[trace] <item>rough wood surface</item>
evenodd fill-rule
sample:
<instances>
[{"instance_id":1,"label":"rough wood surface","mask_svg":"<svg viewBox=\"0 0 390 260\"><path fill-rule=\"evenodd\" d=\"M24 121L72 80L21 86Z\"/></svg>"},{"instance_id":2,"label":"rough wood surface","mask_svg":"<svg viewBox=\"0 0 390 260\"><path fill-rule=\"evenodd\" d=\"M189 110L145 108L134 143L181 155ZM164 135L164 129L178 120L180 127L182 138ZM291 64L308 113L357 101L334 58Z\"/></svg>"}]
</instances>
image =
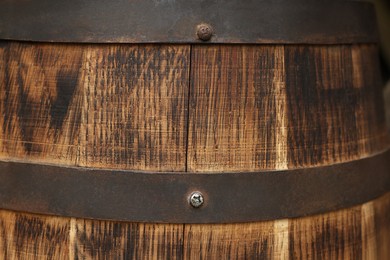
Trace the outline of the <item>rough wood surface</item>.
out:
<instances>
[{"instance_id":1,"label":"rough wood surface","mask_svg":"<svg viewBox=\"0 0 390 260\"><path fill-rule=\"evenodd\" d=\"M378 256L377 259L390 259L390 249L389 245L390 237L390 199L388 195L387 199L383 199L380 203L376 202L373 207L375 214L374 213L375 229L375 236L376 244L378 252Z\"/></svg>"},{"instance_id":2,"label":"rough wood surface","mask_svg":"<svg viewBox=\"0 0 390 260\"><path fill-rule=\"evenodd\" d=\"M71 256L69 250L69 229L70 231L69 219L50 216L44 216L19 213L2 210L0 210L0 259L58 259L69 259Z\"/></svg>"},{"instance_id":3,"label":"rough wood surface","mask_svg":"<svg viewBox=\"0 0 390 260\"><path fill-rule=\"evenodd\" d=\"M165 171L249 171L313 166L357 159L384 149L388 144L377 64L377 48L371 45L343 46L277 46L201 45L191 46L141 45L109 45L104 47L97 45L36 45L4 42L0 52L0 72L2 83L0 87L1 107L0 158L94 167Z\"/></svg>"},{"instance_id":4,"label":"rough wood surface","mask_svg":"<svg viewBox=\"0 0 390 260\"><path fill-rule=\"evenodd\" d=\"M189 128L188 159L188 171L221 171L236 170L251 171L261 169L275 169L276 164L286 165L287 141L286 126L284 64L284 47L264 46L193 46L192 53Z\"/></svg>"},{"instance_id":5,"label":"rough wood surface","mask_svg":"<svg viewBox=\"0 0 390 260\"><path fill-rule=\"evenodd\" d=\"M1 104L0 109L2 130L0 134L0 157L45 163L50 163L96 167L161 171L183 171L185 163L186 138L186 121L189 73L189 46L129 45L115 45L102 48L98 45L88 45L81 47L77 45L36 45L13 43L3 44L0 54L0 71L2 83L0 87Z\"/></svg>"},{"instance_id":6,"label":"rough wood surface","mask_svg":"<svg viewBox=\"0 0 390 260\"><path fill-rule=\"evenodd\" d=\"M377 52L375 46L213 46L193 46L192 53L189 128L188 171L251 171L269 169L304 167L327 164L357 159L387 148L389 144L386 129L377 63Z\"/></svg>"},{"instance_id":7,"label":"rough wood surface","mask_svg":"<svg viewBox=\"0 0 390 260\"><path fill-rule=\"evenodd\" d=\"M228 171L255 171L315 166L359 159L383 150L389 146L388 132L386 131L377 65L377 48L373 45L302 46L294 45L193 45L116 45L36 44L2 41L0 47L0 160L11 160L90 167L153 171L223 172ZM361 206L311 217L255 223L210 225L145 224L52 217L0 211L0 259L216 259L390 259L388 247L390 227L389 218L390 199L389 195Z\"/></svg>"},{"instance_id":8,"label":"rough wood surface","mask_svg":"<svg viewBox=\"0 0 390 260\"><path fill-rule=\"evenodd\" d=\"M70 241L72 242L70 250L72 256L76 259L182 259L183 251L183 225L179 224L174 225L162 224L149 224L135 223L115 222L92 220L70 219L71 227L70 231L71 237Z\"/></svg>"}]
</instances>

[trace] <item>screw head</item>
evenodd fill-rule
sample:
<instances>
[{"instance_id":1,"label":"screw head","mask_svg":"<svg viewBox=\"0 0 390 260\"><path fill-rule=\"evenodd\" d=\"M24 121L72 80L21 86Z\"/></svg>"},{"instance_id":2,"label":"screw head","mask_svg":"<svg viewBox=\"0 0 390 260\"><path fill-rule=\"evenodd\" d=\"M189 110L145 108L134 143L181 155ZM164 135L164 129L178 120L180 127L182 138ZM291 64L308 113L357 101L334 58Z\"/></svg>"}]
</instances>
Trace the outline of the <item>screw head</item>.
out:
<instances>
[{"instance_id":1,"label":"screw head","mask_svg":"<svg viewBox=\"0 0 390 260\"><path fill-rule=\"evenodd\" d=\"M204 23L197 25L197 35L199 39L203 41L207 41L210 40L213 34L213 30L211 26L208 24Z\"/></svg>"},{"instance_id":2,"label":"screw head","mask_svg":"<svg viewBox=\"0 0 390 260\"><path fill-rule=\"evenodd\" d=\"M190 205L194 207L195 208L199 208L204 202L204 198L202 194L203 193L201 193L197 191L195 192L194 192L190 195L189 200Z\"/></svg>"}]
</instances>

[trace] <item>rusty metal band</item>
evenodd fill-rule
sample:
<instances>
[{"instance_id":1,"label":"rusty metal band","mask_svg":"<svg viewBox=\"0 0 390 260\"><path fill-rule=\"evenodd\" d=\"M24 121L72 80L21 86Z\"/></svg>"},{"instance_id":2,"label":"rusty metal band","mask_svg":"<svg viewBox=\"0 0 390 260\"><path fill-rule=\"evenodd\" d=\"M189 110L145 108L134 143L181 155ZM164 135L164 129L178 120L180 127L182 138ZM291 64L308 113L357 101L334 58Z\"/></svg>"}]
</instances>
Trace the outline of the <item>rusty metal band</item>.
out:
<instances>
[{"instance_id":1,"label":"rusty metal band","mask_svg":"<svg viewBox=\"0 0 390 260\"><path fill-rule=\"evenodd\" d=\"M11 210L72 217L139 222L180 223L234 223L298 217L327 212L360 204L371 200L390 190L390 150L372 157L351 162L321 167L269 172L208 174L204 173L150 173L78 168L63 167L14 162L0 162L0 208ZM204 204L197 209L189 204L188 198L193 191L198 191L203 194Z\"/></svg>"},{"instance_id":2,"label":"rusty metal band","mask_svg":"<svg viewBox=\"0 0 390 260\"><path fill-rule=\"evenodd\" d=\"M212 37L206 42L213 43L242 43L319 44L364 43L377 42L378 37L374 7L369 3L357 1L344 1L280 0L276 1L254 0L143 0L96 0L92 1L78 0L40 0L14 1L0 0L0 39L45 42L84 43L201 43L196 31L199 24L206 23L212 27Z\"/></svg>"}]
</instances>

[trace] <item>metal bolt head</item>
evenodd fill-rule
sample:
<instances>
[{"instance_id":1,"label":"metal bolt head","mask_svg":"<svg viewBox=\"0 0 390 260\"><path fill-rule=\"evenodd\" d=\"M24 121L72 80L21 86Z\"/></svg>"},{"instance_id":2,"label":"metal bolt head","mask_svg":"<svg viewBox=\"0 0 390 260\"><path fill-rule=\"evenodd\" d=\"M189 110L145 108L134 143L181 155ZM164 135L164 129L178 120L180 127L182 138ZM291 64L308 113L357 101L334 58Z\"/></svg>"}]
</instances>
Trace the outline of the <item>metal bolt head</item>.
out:
<instances>
[{"instance_id":1,"label":"metal bolt head","mask_svg":"<svg viewBox=\"0 0 390 260\"><path fill-rule=\"evenodd\" d=\"M213 34L213 30L211 26L208 24L204 23L197 25L197 35L199 39L203 41L207 41L210 40Z\"/></svg>"},{"instance_id":2,"label":"metal bolt head","mask_svg":"<svg viewBox=\"0 0 390 260\"><path fill-rule=\"evenodd\" d=\"M194 207L195 208L199 208L204 202L204 198L202 194L200 192L196 191L197 192L194 192L190 195L189 200L190 205Z\"/></svg>"}]
</instances>

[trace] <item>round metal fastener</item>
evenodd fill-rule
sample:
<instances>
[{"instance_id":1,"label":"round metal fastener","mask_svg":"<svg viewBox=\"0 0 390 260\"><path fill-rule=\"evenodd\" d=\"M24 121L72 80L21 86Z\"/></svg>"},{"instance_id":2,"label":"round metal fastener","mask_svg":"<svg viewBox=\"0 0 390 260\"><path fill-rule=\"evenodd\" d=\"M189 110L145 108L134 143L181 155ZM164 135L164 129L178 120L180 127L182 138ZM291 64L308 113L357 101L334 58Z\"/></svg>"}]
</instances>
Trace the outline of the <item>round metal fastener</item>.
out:
<instances>
[{"instance_id":1,"label":"round metal fastener","mask_svg":"<svg viewBox=\"0 0 390 260\"><path fill-rule=\"evenodd\" d=\"M204 202L204 198L202 194L203 193L201 193L197 191L195 192L194 192L190 195L189 200L190 205L194 207L195 208L199 208Z\"/></svg>"},{"instance_id":2,"label":"round metal fastener","mask_svg":"<svg viewBox=\"0 0 390 260\"><path fill-rule=\"evenodd\" d=\"M199 39L203 41L207 41L210 40L213 34L213 30L211 26L208 24L204 23L197 25L197 35Z\"/></svg>"}]
</instances>

